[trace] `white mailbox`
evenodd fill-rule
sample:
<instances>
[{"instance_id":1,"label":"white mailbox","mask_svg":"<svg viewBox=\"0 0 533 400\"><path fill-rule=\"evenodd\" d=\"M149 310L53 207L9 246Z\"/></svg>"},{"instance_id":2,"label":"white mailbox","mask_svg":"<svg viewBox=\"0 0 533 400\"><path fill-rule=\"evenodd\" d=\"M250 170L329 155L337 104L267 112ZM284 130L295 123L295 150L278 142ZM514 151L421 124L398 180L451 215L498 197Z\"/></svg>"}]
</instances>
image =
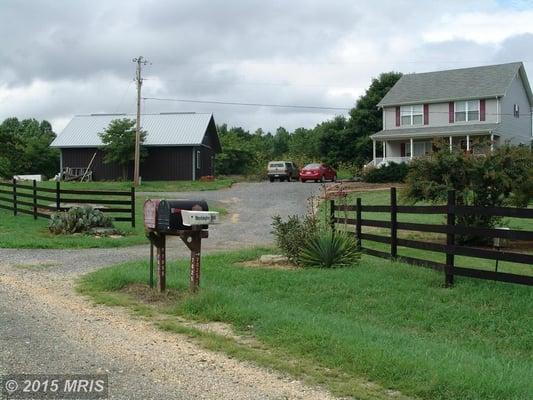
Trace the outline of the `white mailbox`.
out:
<instances>
[{"instance_id":1,"label":"white mailbox","mask_svg":"<svg viewBox=\"0 0 533 400\"><path fill-rule=\"evenodd\" d=\"M187 226L206 225L215 224L219 223L219 213L212 211L201 211L181 210L182 219L183 221L183 225Z\"/></svg>"}]
</instances>

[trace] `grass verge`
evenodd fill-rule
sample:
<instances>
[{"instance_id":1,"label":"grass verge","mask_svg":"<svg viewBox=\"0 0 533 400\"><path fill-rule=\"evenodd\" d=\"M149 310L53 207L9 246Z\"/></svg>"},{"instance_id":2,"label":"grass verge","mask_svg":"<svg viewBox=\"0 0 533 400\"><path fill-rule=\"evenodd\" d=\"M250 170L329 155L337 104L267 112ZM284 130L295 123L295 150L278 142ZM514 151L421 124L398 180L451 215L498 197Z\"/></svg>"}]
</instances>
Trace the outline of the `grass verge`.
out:
<instances>
[{"instance_id":1,"label":"grass verge","mask_svg":"<svg viewBox=\"0 0 533 400\"><path fill-rule=\"evenodd\" d=\"M145 181L137 188L137 192L173 192L198 191L217 190L231 187L236 180L232 178L218 178L212 181ZM104 190L130 190L132 183L131 181L95 181L93 182L61 182L61 187L65 189L81 189ZM55 188L56 183L52 181L38 182L39 187Z\"/></svg>"},{"instance_id":2,"label":"grass verge","mask_svg":"<svg viewBox=\"0 0 533 400\"><path fill-rule=\"evenodd\" d=\"M136 227L132 228L130 222L116 222L115 226L126 234L120 237L100 237L82 234L66 235L55 235L48 231L49 220L42 218L34 220L32 216L23 214L14 217L12 212L0 209L0 248L38 248L42 249L51 248L102 248L123 247L147 243L143 222L143 206L146 198L138 196L136 200ZM216 205L211 206L210 210L220 212L222 217L227 214L227 210Z\"/></svg>"},{"instance_id":3,"label":"grass verge","mask_svg":"<svg viewBox=\"0 0 533 400\"><path fill-rule=\"evenodd\" d=\"M328 386L334 393L362 398L390 398L392 390L411 396L428 399L526 399L533 391L533 313L531 307L533 292L529 287L462 278L452 289L442 288L442 275L433 271L365 256L358 267L330 270L288 270L242 267L240 262L257 258L263 250L248 250L204 257L201 292L195 296L187 296L187 262L181 261L168 267L167 284L179 294L169 302L148 304L125 293L124 288L147 282L148 267L146 262L125 263L88 274L79 282L79 291L104 304L127 306L144 316L165 315L165 320L153 318L161 328L198 337L200 342L208 347L274 367ZM239 334L254 336L264 350L201 332L178 323L179 317L202 321L220 321L230 323Z\"/></svg>"}]
</instances>

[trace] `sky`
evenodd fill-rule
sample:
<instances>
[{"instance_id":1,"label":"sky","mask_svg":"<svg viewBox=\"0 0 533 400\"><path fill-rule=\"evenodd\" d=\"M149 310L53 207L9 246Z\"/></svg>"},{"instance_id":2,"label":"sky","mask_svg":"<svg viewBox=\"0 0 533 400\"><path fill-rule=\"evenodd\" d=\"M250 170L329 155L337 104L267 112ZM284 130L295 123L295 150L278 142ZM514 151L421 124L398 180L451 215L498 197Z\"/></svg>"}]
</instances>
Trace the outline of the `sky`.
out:
<instances>
[{"instance_id":1,"label":"sky","mask_svg":"<svg viewBox=\"0 0 533 400\"><path fill-rule=\"evenodd\" d=\"M0 115L0 120L9 117L47 119L58 134L75 114L135 112L136 100L134 58L142 55L150 62L143 70L142 96L158 98L351 108L373 79L383 72L394 71L409 73L522 61L529 76L533 76L533 1L460 0L428 1L284 0L153 0L149 1L95 0L0 0ZM279 125L291 130L299 127L310 127L344 112L337 110L236 106L148 100L142 100L142 113L175 112L213 112L216 123L274 132Z\"/></svg>"}]
</instances>

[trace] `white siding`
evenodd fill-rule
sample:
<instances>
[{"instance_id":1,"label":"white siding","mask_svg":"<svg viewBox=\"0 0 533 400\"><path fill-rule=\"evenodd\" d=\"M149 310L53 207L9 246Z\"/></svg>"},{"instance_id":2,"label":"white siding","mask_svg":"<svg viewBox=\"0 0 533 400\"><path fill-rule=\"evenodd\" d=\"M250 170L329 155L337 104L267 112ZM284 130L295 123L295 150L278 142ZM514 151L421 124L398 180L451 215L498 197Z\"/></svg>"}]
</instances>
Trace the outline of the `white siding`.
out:
<instances>
[{"instance_id":1,"label":"white siding","mask_svg":"<svg viewBox=\"0 0 533 400\"><path fill-rule=\"evenodd\" d=\"M524 143L529 144L532 136L531 107L528 100L526 92L519 74L517 74L510 87L506 95L501 102L502 137L502 141L508 141L513 144ZM514 117L513 113L514 109L514 104L518 104L520 109L520 114L519 118Z\"/></svg>"}]
</instances>

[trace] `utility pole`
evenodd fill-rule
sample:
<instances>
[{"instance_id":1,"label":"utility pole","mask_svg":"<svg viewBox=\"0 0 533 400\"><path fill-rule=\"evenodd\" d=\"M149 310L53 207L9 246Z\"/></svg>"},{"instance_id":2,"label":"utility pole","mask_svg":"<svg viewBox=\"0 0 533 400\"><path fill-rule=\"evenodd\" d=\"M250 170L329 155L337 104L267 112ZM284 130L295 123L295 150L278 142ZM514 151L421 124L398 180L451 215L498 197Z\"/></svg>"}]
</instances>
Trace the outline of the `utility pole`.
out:
<instances>
[{"instance_id":1,"label":"utility pole","mask_svg":"<svg viewBox=\"0 0 533 400\"><path fill-rule=\"evenodd\" d=\"M142 70L142 66L147 64L149 62L142 56L137 57L139 58L135 58L131 61L137 63L136 73L137 93L137 108L136 123L135 144L134 167L134 185L136 188L139 184L140 168L140 133L141 125L140 127L141 104L141 88L143 80L141 74Z\"/></svg>"}]
</instances>

